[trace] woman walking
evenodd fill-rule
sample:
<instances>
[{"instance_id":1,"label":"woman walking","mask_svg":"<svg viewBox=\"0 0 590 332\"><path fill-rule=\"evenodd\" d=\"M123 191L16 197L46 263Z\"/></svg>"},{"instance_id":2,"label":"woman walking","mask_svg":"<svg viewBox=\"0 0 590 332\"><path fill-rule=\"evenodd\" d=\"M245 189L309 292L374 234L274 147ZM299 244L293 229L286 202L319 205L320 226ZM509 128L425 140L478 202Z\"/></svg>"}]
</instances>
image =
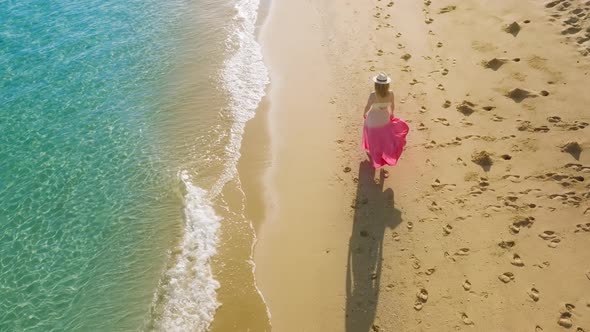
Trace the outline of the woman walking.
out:
<instances>
[{"instance_id":1,"label":"woman walking","mask_svg":"<svg viewBox=\"0 0 590 332\"><path fill-rule=\"evenodd\" d=\"M379 168L385 165L395 166L402 153L406 143L406 136L409 130L407 123L404 120L394 117L394 93L388 89L392 78L383 73L380 73L373 78L375 88L375 92L371 93L368 99L364 112L364 123L362 143L364 149L366 150L373 167ZM382 170L387 177L387 171Z\"/></svg>"}]
</instances>

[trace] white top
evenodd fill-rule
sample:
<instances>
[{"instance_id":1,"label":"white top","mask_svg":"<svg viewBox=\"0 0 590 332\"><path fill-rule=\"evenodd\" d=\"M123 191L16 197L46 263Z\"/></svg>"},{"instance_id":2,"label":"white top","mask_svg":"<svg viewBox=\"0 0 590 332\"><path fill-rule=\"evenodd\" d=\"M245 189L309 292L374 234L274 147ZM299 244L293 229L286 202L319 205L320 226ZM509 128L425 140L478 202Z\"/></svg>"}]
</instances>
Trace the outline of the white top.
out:
<instances>
[{"instance_id":1,"label":"white top","mask_svg":"<svg viewBox=\"0 0 590 332\"><path fill-rule=\"evenodd\" d=\"M390 122L391 114L391 102L380 102L378 103L373 103L368 113L367 112L366 125L369 127L381 127L385 125Z\"/></svg>"}]
</instances>

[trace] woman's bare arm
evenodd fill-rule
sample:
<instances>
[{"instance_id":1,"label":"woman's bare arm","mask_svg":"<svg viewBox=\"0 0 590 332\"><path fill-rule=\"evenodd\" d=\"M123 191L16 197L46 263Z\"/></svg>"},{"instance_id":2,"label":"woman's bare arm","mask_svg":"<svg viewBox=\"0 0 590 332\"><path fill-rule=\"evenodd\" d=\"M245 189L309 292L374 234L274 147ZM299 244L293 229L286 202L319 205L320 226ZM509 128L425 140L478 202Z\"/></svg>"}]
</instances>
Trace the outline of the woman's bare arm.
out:
<instances>
[{"instance_id":1,"label":"woman's bare arm","mask_svg":"<svg viewBox=\"0 0 590 332\"><path fill-rule=\"evenodd\" d=\"M366 118L366 116L371 107L373 99L373 94L371 93L368 98L367 103L365 107L363 117Z\"/></svg>"},{"instance_id":2,"label":"woman's bare arm","mask_svg":"<svg viewBox=\"0 0 590 332\"><path fill-rule=\"evenodd\" d=\"M394 95L393 91L390 91L391 108L392 113L393 113L395 106L394 101L395 97L394 99Z\"/></svg>"}]
</instances>

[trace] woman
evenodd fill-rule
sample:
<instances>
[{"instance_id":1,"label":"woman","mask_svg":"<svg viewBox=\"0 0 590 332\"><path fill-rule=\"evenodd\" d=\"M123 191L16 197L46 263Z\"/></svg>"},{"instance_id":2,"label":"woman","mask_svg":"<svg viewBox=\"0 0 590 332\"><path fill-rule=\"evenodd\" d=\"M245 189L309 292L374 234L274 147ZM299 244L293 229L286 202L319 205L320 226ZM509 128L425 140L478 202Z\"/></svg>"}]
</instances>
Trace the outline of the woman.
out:
<instances>
[{"instance_id":1,"label":"woman","mask_svg":"<svg viewBox=\"0 0 590 332\"><path fill-rule=\"evenodd\" d=\"M402 153L406 142L406 136L409 130L407 123L401 119L395 118L393 114L394 106L394 96L393 92L389 90L390 77L383 73L380 73L372 79L375 83L375 92L371 93L364 111L364 116L365 120L364 124L362 144L368 155L373 167L377 168L387 165L392 166L396 164ZM386 177L388 172L382 170Z\"/></svg>"}]
</instances>

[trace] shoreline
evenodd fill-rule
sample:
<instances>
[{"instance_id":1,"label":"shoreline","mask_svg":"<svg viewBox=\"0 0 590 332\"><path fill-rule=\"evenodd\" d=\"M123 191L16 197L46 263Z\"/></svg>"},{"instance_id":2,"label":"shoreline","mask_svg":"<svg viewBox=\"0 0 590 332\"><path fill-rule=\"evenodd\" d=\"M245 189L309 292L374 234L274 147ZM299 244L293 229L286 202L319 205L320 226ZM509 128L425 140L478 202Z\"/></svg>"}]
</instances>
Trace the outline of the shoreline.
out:
<instances>
[{"instance_id":1,"label":"shoreline","mask_svg":"<svg viewBox=\"0 0 590 332\"><path fill-rule=\"evenodd\" d=\"M262 91L258 91L261 97L249 118L243 125L241 133L239 156L236 162L235 177L223 188L221 199L227 206L227 211L223 211L225 230L220 235L222 245L216 258L216 272L227 276L218 291L220 306L215 314L215 318L209 330L214 331L246 330L257 331L270 331L270 325L268 308L257 285L255 275L256 266L253 261L253 253L257 238L257 221L266 210L260 207L261 199L256 194L264 167L266 155L266 130L265 126L266 110L268 101L266 96L269 84L267 74L268 69L265 63L261 63L257 53L261 50L259 39L260 31L268 15L268 1L261 0L255 12L242 13L242 8L238 9L238 15L247 20L246 29L253 39L244 40L242 36L233 36L241 47L256 48L256 57L243 53L251 50L240 49L241 54L246 60L255 61L256 69L251 62L244 64L250 67L242 68L258 79L265 77L266 82ZM252 99L252 91L239 88L241 98L234 100L234 105L251 107L253 105L240 99ZM237 71L225 78L229 80L250 80L254 77L245 77ZM241 1L240 5L244 6L250 3Z\"/></svg>"},{"instance_id":2,"label":"shoreline","mask_svg":"<svg viewBox=\"0 0 590 332\"><path fill-rule=\"evenodd\" d=\"M293 4L275 1L272 5L260 38L272 82L267 94L270 101L269 116L269 129L271 140L271 165L264 178L267 212L260 228L254 254L256 265L256 281L269 307L273 330L282 331L299 331L303 328L333 329L344 321L341 307L343 295L338 284L344 284L345 272L345 251L335 250L338 242L346 242L348 225L332 222L343 215L340 208L346 199L337 189L338 178L334 176L333 169L338 163L338 145L336 137L340 136L337 109L331 101L336 91L330 79L330 66L327 61L320 28L321 18L311 3ZM339 238L323 239L325 234L335 227ZM339 270L330 272L330 268L339 266ZM324 319L327 315L335 316L331 319ZM309 306L314 302L319 306Z\"/></svg>"}]
</instances>

